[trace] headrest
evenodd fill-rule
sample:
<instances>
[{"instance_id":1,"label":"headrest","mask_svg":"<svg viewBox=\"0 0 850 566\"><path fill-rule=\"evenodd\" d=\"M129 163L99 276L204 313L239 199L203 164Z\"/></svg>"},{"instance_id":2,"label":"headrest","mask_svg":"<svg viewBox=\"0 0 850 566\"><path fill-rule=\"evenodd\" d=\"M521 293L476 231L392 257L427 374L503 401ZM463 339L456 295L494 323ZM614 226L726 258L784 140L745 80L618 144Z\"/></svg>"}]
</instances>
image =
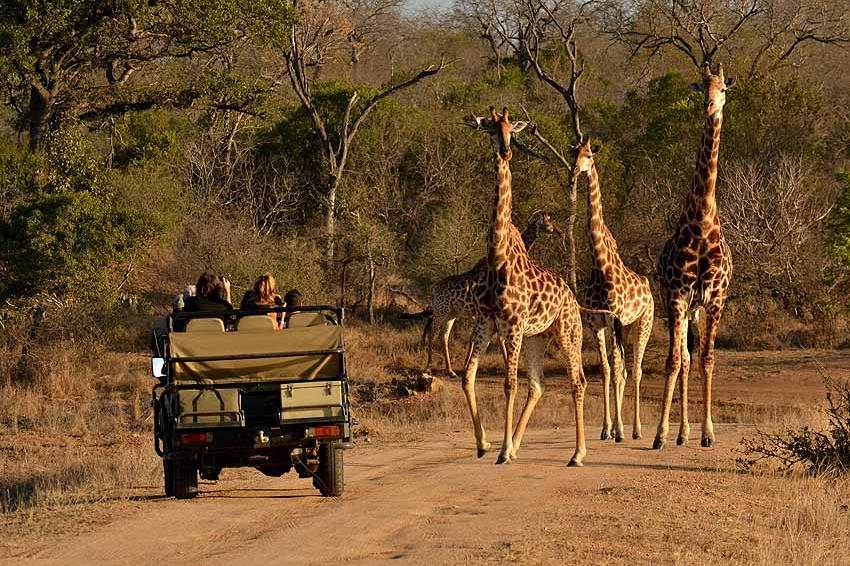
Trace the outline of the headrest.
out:
<instances>
[{"instance_id":1,"label":"headrest","mask_svg":"<svg viewBox=\"0 0 850 566\"><path fill-rule=\"evenodd\" d=\"M287 324L287 328L305 327L314 326L320 326L325 324L325 319L323 313L313 312L299 312L291 314Z\"/></svg>"},{"instance_id":2,"label":"headrest","mask_svg":"<svg viewBox=\"0 0 850 566\"><path fill-rule=\"evenodd\" d=\"M218 318L198 318L189 320L186 327L186 332L216 332L225 333L225 327L223 321Z\"/></svg>"},{"instance_id":3,"label":"headrest","mask_svg":"<svg viewBox=\"0 0 850 566\"><path fill-rule=\"evenodd\" d=\"M267 315L253 315L251 316L246 316L239 319L237 323L237 331L252 330L275 330L276 326L272 318Z\"/></svg>"}]
</instances>

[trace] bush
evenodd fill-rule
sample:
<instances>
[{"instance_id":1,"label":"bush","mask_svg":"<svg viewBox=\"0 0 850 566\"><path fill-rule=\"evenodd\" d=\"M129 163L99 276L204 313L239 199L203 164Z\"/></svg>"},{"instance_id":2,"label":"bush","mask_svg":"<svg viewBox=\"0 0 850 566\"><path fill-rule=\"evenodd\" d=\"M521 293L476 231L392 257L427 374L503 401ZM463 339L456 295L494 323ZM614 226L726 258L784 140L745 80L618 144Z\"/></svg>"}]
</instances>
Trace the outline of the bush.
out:
<instances>
[{"instance_id":1,"label":"bush","mask_svg":"<svg viewBox=\"0 0 850 566\"><path fill-rule=\"evenodd\" d=\"M827 389L827 407L825 411L828 422L827 429L823 431L814 430L807 426L800 429L792 429L777 433L760 432L756 437L743 440L742 444L744 455L737 460L741 466L750 471L759 462L778 463L783 470L788 471L801 468L811 474L836 474L850 472L850 381L834 381L826 377L824 381Z\"/></svg>"}]
</instances>

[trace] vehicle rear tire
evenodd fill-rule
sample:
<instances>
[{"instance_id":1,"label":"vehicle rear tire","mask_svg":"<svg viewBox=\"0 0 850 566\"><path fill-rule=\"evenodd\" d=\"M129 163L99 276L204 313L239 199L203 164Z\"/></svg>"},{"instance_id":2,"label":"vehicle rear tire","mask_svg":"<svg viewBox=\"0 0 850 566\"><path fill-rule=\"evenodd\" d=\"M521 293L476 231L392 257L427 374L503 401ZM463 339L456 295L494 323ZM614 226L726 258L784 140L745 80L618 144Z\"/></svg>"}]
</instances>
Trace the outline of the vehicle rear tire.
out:
<instances>
[{"instance_id":1,"label":"vehicle rear tire","mask_svg":"<svg viewBox=\"0 0 850 566\"><path fill-rule=\"evenodd\" d=\"M319 460L318 472L313 480L314 486L318 488L323 496L330 497L334 497L341 496L344 490L344 460L342 447L339 442L326 443L319 446L318 460Z\"/></svg>"},{"instance_id":2,"label":"vehicle rear tire","mask_svg":"<svg viewBox=\"0 0 850 566\"><path fill-rule=\"evenodd\" d=\"M163 468L164 488L165 496L170 497L174 496L174 462L171 460L163 458Z\"/></svg>"},{"instance_id":3,"label":"vehicle rear tire","mask_svg":"<svg viewBox=\"0 0 850 566\"><path fill-rule=\"evenodd\" d=\"M198 470L193 461L188 459L173 460L173 494L178 499L188 499L193 498L198 495Z\"/></svg>"}]
</instances>

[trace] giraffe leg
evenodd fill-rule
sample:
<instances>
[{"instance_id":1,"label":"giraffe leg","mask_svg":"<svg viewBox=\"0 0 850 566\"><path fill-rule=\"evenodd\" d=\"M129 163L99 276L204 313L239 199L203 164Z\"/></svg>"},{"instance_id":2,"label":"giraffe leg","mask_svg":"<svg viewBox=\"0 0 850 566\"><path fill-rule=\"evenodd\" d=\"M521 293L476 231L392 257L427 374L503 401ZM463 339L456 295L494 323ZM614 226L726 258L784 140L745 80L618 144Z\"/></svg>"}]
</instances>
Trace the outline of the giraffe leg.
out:
<instances>
[{"instance_id":1,"label":"giraffe leg","mask_svg":"<svg viewBox=\"0 0 850 566\"><path fill-rule=\"evenodd\" d=\"M609 328L612 339L613 373L614 381L614 404L613 435L616 442L622 442L624 438L622 412L622 407L626 380L625 359L624 344L622 334L615 331L614 324L618 324L608 316Z\"/></svg>"},{"instance_id":2,"label":"giraffe leg","mask_svg":"<svg viewBox=\"0 0 850 566\"><path fill-rule=\"evenodd\" d=\"M704 410L705 411L703 425L701 443L701 447L712 447L715 441L711 412L712 394L712 385L714 365L714 344L721 314L721 308L706 309L705 315L704 331L701 336L700 355L700 370L703 378Z\"/></svg>"},{"instance_id":3,"label":"giraffe leg","mask_svg":"<svg viewBox=\"0 0 850 566\"><path fill-rule=\"evenodd\" d=\"M583 405L587 382L582 368L582 324L577 305L567 306L559 321L558 336L559 345L567 363L567 369L571 379L575 413L576 441L575 452L567 466L581 466L586 452Z\"/></svg>"},{"instance_id":4,"label":"giraffe leg","mask_svg":"<svg viewBox=\"0 0 850 566\"><path fill-rule=\"evenodd\" d=\"M528 376L528 397L513 435L513 446L514 452L511 458L515 458L521 444L522 439L530 418L537 404L543 393L543 386L542 382L547 338L540 336L534 336L524 340L522 349L525 357Z\"/></svg>"},{"instance_id":5,"label":"giraffe leg","mask_svg":"<svg viewBox=\"0 0 850 566\"><path fill-rule=\"evenodd\" d=\"M611 373L607 355L605 331L605 326L595 316L591 320L599 357L600 369L603 380L602 387L603 405L604 407L601 440L607 440L613 436L613 431L611 415L610 396L610 387Z\"/></svg>"},{"instance_id":6,"label":"giraffe leg","mask_svg":"<svg viewBox=\"0 0 850 566\"><path fill-rule=\"evenodd\" d=\"M508 367L508 355L506 346L505 341L503 337L499 335L498 337L498 341L502 355L506 368Z\"/></svg>"},{"instance_id":7,"label":"giraffe leg","mask_svg":"<svg viewBox=\"0 0 850 566\"><path fill-rule=\"evenodd\" d=\"M456 319L452 318L446 320L441 328L441 339L446 368L449 375L455 378L458 378L452 367L449 349L449 339Z\"/></svg>"},{"instance_id":8,"label":"giraffe leg","mask_svg":"<svg viewBox=\"0 0 850 566\"><path fill-rule=\"evenodd\" d=\"M663 449L669 428L669 417L675 385L681 366L681 354L682 336L686 319L686 303L680 300L668 306L669 351L665 370L666 376L665 387L662 400L661 414L653 447L655 449Z\"/></svg>"},{"instance_id":9,"label":"giraffe leg","mask_svg":"<svg viewBox=\"0 0 850 566\"><path fill-rule=\"evenodd\" d=\"M434 325L438 322L436 315L432 315L431 320L427 323L422 335L423 346L427 341L427 361L425 371L427 373L431 373L433 366L433 351Z\"/></svg>"},{"instance_id":10,"label":"giraffe leg","mask_svg":"<svg viewBox=\"0 0 850 566\"><path fill-rule=\"evenodd\" d=\"M508 368L504 386L505 394L505 430L503 443L496 464L510 463L514 453L513 440L513 428L514 408L517 390L519 356L523 338L520 330L509 326L506 330L506 345L508 356Z\"/></svg>"},{"instance_id":11,"label":"giraffe leg","mask_svg":"<svg viewBox=\"0 0 850 566\"><path fill-rule=\"evenodd\" d=\"M688 439L690 430L688 414L688 383L691 364L691 355L689 344L688 334L691 327L686 317L683 324L684 327L681 338L680 350L681 354L681 363L679 384L680 398L680 426L677 441L677 445L682 445L686 444Z\"/></svg>"},{"instance_id":12,"label":"giraffe leg","mask_svg":"<svg viewBox=\"0 0 850 566\"><path fill-rule=\"evenodd\" d=\"M638 323L634 324L630 330L632 345L633 367L632 371L634 391L634 406L633 439L640 439L642 435L640 413L640 387L642 376L642 364L645 351L652 332L652 327L654 315L654 308L651 302L649 307Z\"/></svg>"},{"instance_id":13,"label":"giraffe leg","mask_svg":"<svg viewBox=\"0 0 850 566\"><path fill-rule=\"evenodd\" d=\"M489 324L486 320L477 319L473 333L470 361L467 365L462 384L472 418L478 457L482 457L492 445L486 439L486 435L479 415L475 390L475 381L478 367L478 363L482 348L489 340Z\"/></svg>"}]
</instances>

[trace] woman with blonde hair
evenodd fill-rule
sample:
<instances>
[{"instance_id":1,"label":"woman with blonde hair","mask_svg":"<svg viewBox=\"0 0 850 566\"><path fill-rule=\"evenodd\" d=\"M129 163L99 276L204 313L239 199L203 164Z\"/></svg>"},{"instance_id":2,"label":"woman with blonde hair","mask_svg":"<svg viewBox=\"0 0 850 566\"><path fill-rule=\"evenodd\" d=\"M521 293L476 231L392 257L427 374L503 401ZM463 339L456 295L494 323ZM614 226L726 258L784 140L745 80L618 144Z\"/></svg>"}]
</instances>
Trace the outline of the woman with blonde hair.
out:
<instances>
[{"instance_id":1,"label":"woman with blonde hair","mask_svg":"<svg viewBox=\"0 0 850 566\"><path fill-rule=\"evenodd\" d=\"M280 306L284 306L283 300L276 292L276 281L274 277L271 273L265 273L258 278L254 284L253 290L246 293L240 306L240 310L249 310ZM268 316L274 321L276 329L280 329L280 313L268 313Z\"/></svg>"}]
</instances>

